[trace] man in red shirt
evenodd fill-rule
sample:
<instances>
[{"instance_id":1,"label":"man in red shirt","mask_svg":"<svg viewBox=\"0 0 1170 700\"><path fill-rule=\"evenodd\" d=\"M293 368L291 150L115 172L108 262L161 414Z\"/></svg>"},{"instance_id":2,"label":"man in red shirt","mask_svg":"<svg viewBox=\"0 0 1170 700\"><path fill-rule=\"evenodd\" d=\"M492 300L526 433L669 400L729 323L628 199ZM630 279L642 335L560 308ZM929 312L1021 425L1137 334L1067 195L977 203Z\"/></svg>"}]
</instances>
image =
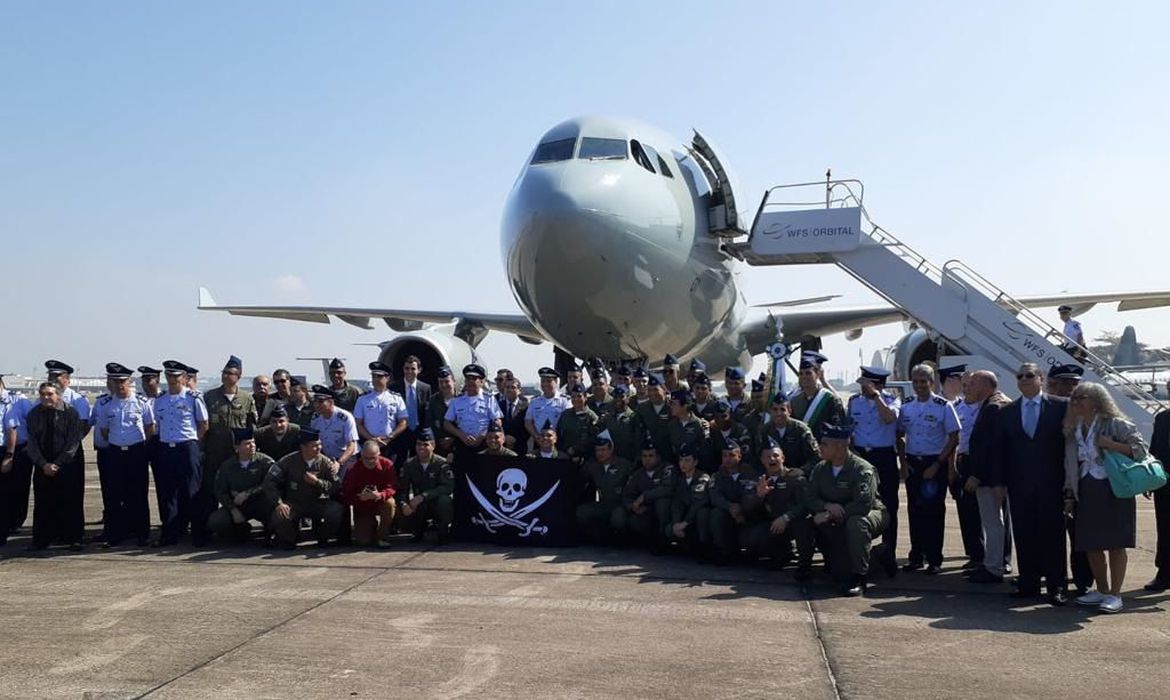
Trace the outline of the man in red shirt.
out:
<instances>
[{"instance_id":1,"label":"man in red shirt","mask_svg":"<svg viewBox=\"0 0 1170 700\"><path fill-rule=\"evenodd\" d=\"M386 546L384 540L394 519L396 507L394 496L397 488L397 478L393 463L390 459L380 456L380 443L370 440L363 445L359 462L350 467L344 479L342 492L344 502L353 508L353 521L352 540L355 545L382 548Z\"/></svg>"}]
</instances>

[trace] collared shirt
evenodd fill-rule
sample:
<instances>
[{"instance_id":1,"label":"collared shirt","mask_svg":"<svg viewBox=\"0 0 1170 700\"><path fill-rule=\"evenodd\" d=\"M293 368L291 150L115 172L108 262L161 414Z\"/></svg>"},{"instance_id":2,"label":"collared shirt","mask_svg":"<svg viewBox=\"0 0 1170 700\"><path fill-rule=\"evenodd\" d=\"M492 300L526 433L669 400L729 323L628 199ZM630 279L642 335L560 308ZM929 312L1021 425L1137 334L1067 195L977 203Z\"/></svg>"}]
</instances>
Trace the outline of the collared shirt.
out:
<instances>
[{"instance_id":1,"label":"collared shirt","mask_svg":"<svg viewBox=\"0 0 1170 700\"><path fill-rule=\"evenodd\" d=\"M1020 401L1021 424L1026 433L1028 428L1028 419L1029 411L1034 410L1038 426L1041 409L1043 393L1037 393L1033 398L1028 398L1021 395ZM1030 409L1028 405L1032 405L1035 409Z\"/></svg>"},{"instance_id":2,"label":"collared shirt","mask_svg":"<svg viewBox=\"0 0 1170 700\"><path fill-rule=\"evenodd\" d=\"M528 408L525 414L525 420L531 420L537 431L541 431L547 420L554 428L559 421L560 415L571 407L571 400L566 396L558 394L549 399L542 394L529 401Z\"/></svg>"},{"instance_id":3,"label":"collared shirt","mask_svg":"<svg viewBox=\"0 0 1170 700\"><path fill-rule=\"evenodd\" d=\"M27 416L35 404L32 400L21 395L13 395L14 400L4 417L3 427L5 431L14 428L16 432L16 441L17 445L25 444L28 439Z\"/></svg>"},{"instance_id":4,"label":"collared shirt","mask_svg":"<svg viewBox=\"0 0 1170 700\"><path fill-rule=\"evenodd\" d=\"M327 419L319 414L314 417L309 427L319 433L322 446L322 453L333 460L338 460L349 444L359 440L355 418L349 411L335 406L331 417Z\"/></svg>"},{"instance_id":5,"label":"collared shirt","mask_svg":"<svg viewBox=\"0 0 1170 700\"><path fill-rule=\"evenodd\" d=\"M1077 339L1083 335L1083 331L1081 325L1077 320L1071 318L1064 323L1063 332L1067 339L1074 342L1079 342Z\"/></svg>"},{"instance_id":6,"label":"collared shirt","mask_svg":"<svg viewBox=\"0 0 1170 700\"><path fill-rule=\"evenodd\" d=\"M7 415L15 406L17 398L10 390L4 389L0 391L0 448L6 445L8 429L7 424Z\"/></svg>"},{"instance_id":7,"label":"collared shirt","mask_svg":"<svg viewBox=\"0 0 1170 700\"><path fill-rule=\"evenodd\" d=\"M155 399L154 408L154 416L158 429L160 440L165 443L175 443L198 439L198 423L208 421L209 417L207 409L201 394L197 395L184 387L177 394L165 393Z\"/></svg>"},{"instance_id":8,"label":"collared shirt","mask_svg":"<svg viewBox=\"0 0 1170 700\"><path fill-rule=\"evenodd\" d=\"M932 393L926 400L916 399L903 405L897 422L898 430L906 434L906 452L911 455L920 456L933 456L941 453L951 433L959 432L961 426L954 406L943 397Z\"/></svg>"},{"instance_id":9,"label":"collared shirt","mask_svg":"<svg viewBox=\"0 0 1170 700\"><path fill-rule=\"evenodd\" d=\"M487 426L494 420L501 420L501 414L499 405L495 398L482 390L478 395L474 396L463 394L454 398L448 407L444 419L453 423L463 432L476 437L486 434Z\"/></svg>"},{"instance_id":10,"label":"collared shirt","mask_svg":"<svg viewBox=\"0 0 1170 700\"><path fill-rule=\"evenodd\" d=\"M95 441L104 429L109 433L109 444L118 447L133 445L146 440L145 427L155 423L153 406L144 398L132 393L128 398L111 397L99 407L97 404L93 413L95 428Z\"/></svg>"},{"instance_id":11,"label":"collared shirt","mask_svg":"<svg viewBox=\"0 0 1170 700\"><path fill-rule=\"evenodd\" d=\"M90 421L91 413L90 405L88 401L84 396L70 388L66 388L60 391L60 397L63 402L73 407L78 414L81 421Z\"/></svg>"},{"instance_id":12,"label":"collared shirt","mask_svg":"<svg viewBox=\"0 0 1170 700\"><path fill-rule=\"evenodd\" d=\"M955 409L959 419L960 426L960 438L958 448L958 453L966 455L969 451L970 438L976 421L982 406L982 402L969 403L960 398L954 403Z\"/></svg>"},{"instance_id":13,"label":"collared shirt","mask_svg":"<svg viewBox=\"0 0 1170 700\"><path fill-rule=\"evenodd\" d=\"M853 425L853 443L855 447L864 448L893 447L897 441L898 417L902 407L899 399L894 395L883 391L879 393L879 397L894 414L896 419L887 424L883 422L874 400L867 399L863 394L854 394L848 399L847 412Z\"/></svg>"},{"instance_id":14,"label":"collared shirt","mask_svg":"<svg viewBox=\"0 0 1170 700\"><path fill-rule=\"evenodd\" d=\"M370 392L358 398L353 415L355 421L360 421L367 431L372 435L378 437L385 437L393 432L399 420L408 420L408 410L404 397L388 389L380 393Z\"/></svg>"},{"instance_id":15,"label":"collared shirt","mask_svg":"<svg viewBox=\"0 0 1170 700\"><path fill-rule=\"evenodd\" d=\"M96 427L100 414L106 410L106 408L113 397L107 393L101 393L95 400L90 413L90 421L91 425ZM94 430L92 435L93 443L95 449L102 449L108 447L109 443L106 438L102 435L100 430Z\"/></svg>"}]
</instances>

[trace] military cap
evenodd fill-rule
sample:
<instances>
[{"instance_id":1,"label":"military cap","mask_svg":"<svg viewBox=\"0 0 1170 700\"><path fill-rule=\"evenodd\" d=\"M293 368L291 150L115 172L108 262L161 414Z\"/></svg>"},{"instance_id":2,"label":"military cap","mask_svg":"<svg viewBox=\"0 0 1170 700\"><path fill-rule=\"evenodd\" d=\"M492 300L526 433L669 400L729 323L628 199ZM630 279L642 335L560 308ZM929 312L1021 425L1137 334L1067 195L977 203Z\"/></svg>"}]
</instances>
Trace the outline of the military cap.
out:
<instances>
[{"instance_id":1,"label":"military cap","mask_svg":"<svg viewBox=\"0 0 1170 700\"><path fill-rule=\"evenodd\" d=\"M330 370L345 369L345 364L340 359L335 357L330 361L329 366Z\"/></svg>"},{"instance_id":2,"label":"military cap","mask_svg":"<svg viewBox=\"0 0 1170 700\"><path fill-rule=\"evenodd\" d=\"M67 364L58 360L51 359L44 363L45 366L49 375L68 374L74 374L74 368Z\"/></svg>"},{"instance_id":3,"label":"military cap","mask_svg":"<svg viewBox=\"0 0 1170 700\"><path fill-rule=\"evenodd\" d=\"M624 377L628 377L632 376L633 370L629 367L624 365L617 368L614 373L615 375Z\"/></svg>"},{"instance_id":4,"label":"military cap","mask_svg":"<svg viewBox=\"0 0 1170 700\"><path fill-rule=\"evenodd\" d=\"M549 431L556 431L556 427L554 425L551 421L551 419L546 419L546 420L540 429L540 432Z\"/></svg>"},{"instance_id":5,"label":"military cap","mask_svg":"<svg viewBox=\"0 0 1170 700\"><path fill-rule=\"evenodd\" d=\"M289 381L290 387L302 386L303 382L298 378L294 376L290 376Z\"/></svg>"},{"instance_id":6,"label":"military cap","mask_svg":"<svg viewBox=\"0 0 1170 700\"><path fill-rule=\"evenodd\" d=\"M254 430L250 427L246 427L244 428L236 428L232 430L233 439L237 444L246 441L254 439Z\"/></svg>"},{"instance_id":7,"label":"military cap","mask_svg":"<svg viewBox=\"0 0 1170 700\"><path fill-rule=\"evenodd\" d=\"M130 377L133 372L132 370L119 363L112 362L106 364L105 367L107 377L111 379L125 379Z\"/></svg>"},{"instance_id":8,"label":"military cap","mask_svg":"<svg viewBox=\"0 0 1170 700\"><path fill-rule=\"evenodd\" d=\"M587 391L584 385L580 383L575 383L568 386L566 390L568 394L583 394Z\"/></svg>"},{"instance_id":9,"label":"military cap","mask_svg":"<svg viewBox=\"0 0 1170 700\"><path fill-rule=\"evenodd\" d=\"M464 366L462 370L462 376L482 379L486 378L486 371L482 365L475 363L471 363Z\"/></svg>"},{"instance_id":10,"label":"military cap","mask_svg":"<svg viewBox=\"0 0 1170 700\"><path fill-rule=\"evenodd\" d=\"M595 437L594 442L595 446L612 446L613 442L607 431L604 431Z\"/></svg>"},{"instance_id":11,"label":"military cap","mask_svg":"<svg viewBox=\"0 0 1170 700\"><path fill-rule=\"evenodd\" d=\"M821 431L821 438L835 440L848 440L852 434L852 427L848 426L842 426L827 424L823 424Z\"/></svg>"},{"instance_id":12,"label":"military cap","mask_svg":"<svg viewBox=\"0 0 1170 700\"><path fill-rule=\"evenodd\" d=\"M689 443L684 443L678 449L677 453L680 458L685 457L697 457L697 453L693 445ZM644 444L642 449L654 449L652 444L648 447Z\"/></svg>"},{"instance_id":13,"label":"military cap","mask_svg":"<svg viewBox=\"0 0 1170 700\"><path fill-rule=\"evenodd\" d=\"M1080 380L1083 378L1084 368L1075 364L1055 364L1049 370L1048 377L1052 379L1067 379Z\"/></svg>"},{"instance_id":14,"label":"military cap","mask_svg":"<svg viewBox=\"0 0 1170 700\"><path fill-rule=\"evenodd\" d=\"M860 366L861 375L858 381L867 380L880 383L884 383L890 374L890 371L884 368L871 366Z\"/></svg>"},{"instance_id":15,"label":"military cap","mask_svg":"<svg viewBox=\"0 0 1170 700\"><path fill-rule=\"evenodd\" d=\"M718 399L713 403L712 408L715 414L727 414L733 412L729 402L723 399Z\"/></svg>"},{"instance_id":16,"label":"military cap","mask_svg":"<svg viewBox=\"0 0 1170 700\"><path fill-rule=\"evenodd\" d=\"M311 395L313 400L335 400L336 396L335 392L329 387L320 384L316 384L311 387Z\"/></svg>"},{"instance_id":17,"label":"military cap","mask_svg":"<svg viewBox=\"0 0 1170 700\"><path fill-rule=\"evenodd\" d=\"M741 445L735 438L731 437L724 437L723 440L723 444L722 451L726 451L741 450Z\"/></svg>"},{"instance_id":18,"label":"military cap","mask_svg":"<svg viewBox=\"0 0 1170 700\"><path fill-rule=\"evenodd\" d=\"M303 444L304 443L314 442L320 440L320 435L318 431L307 428L302 428L299 433L299 442Z\"/></svg>"},{"instance_id":19,"label":"military cap","mask_svg":"<svg viewBox=\"0 0 1170 700\"><path fill-rule=\"evenodd\" d=\"M222 371L225 372L233 371L238 372L242 372L242 360L237 356L231 355L225 364Z\"/></svg>"},{"instance_id":20,"label":"military cap","mask_svg":"<svg viewBox=\"0 0 1170 700\"><path fill-rule=\"evenodd\" d=\"M593 382L607 382L608 379L606 371L603 369L595 369L590 372L590 376Z\"/></svg>"},{"instance_id":21,"label":"military cap","mask_svg":"<svg viewBox=\"0 0 1170 700\"><path fill-rule=\"evenodd\" d=\"M172 360L166 360L163 364L165 374L169 376L175 376L182 375L187 373L187 366L178 361Z\"/></svg>"},{"instance_id":22,"label":"military cap","mask_svg":"<svg viewBox=\"0 0 1170 700\"><path fill-rule=\"evenodd\" d=\"M555 369L547 367L543 367L538 370L537 374L541 378L546 378L559 379L559 374Z\"/></svg>"},{"instance_id":23,"label":"military cap","mask_svg":"<svg viewBox=\"0 0 1170 700\"><path fill-rule=\"evenodd\" d=\"M824 363L828 361L828 357L817 351L804 351L801 355L799 369L818 368Z\"/></svg>"},{"instance_id":24,"label":"military cap","mask_svg":"<svg viewBox=\"0 0 1170 700\"><path fill-rule=\"evenodd\" d=\"M436 376L440 378L451 377L453 376L453 372L449 366L441 366L436 372Z\"/></svg>"},{"instance_id":25,"label":"military cap","mask_svg":"<svg viewBox=\"0 0 1170 700\"><path fill-rule=\"evenodd\" d=\"M616 386L611 389L611 394L615 399L620 398L627 398L629 391L623 386Z\"/></svg>"},{"instance_id":26,"label":"military cap","mask_svg":"<svg viewBox=\"0 0 1170 700\"><path fill-rule=\"evenodd\" d=\"M690 391L686 389L679 389L672 392L670 396L671 400L684 404L688 404L692 401L692 396Z\"/></svg>"},{"instance_id":27,"label":"military cap","mask_svg":"<svg viewBox=\"0 0 1170 700\"><path fill-rule=\"evenodd\" d=\"M700 374L694 378L691 382L692 387L701 385L710 387L711 384L710 379L706 374Z\"/></svg>"},{"instance_id":28,"label":"military cap","mask_svg":"<svg viewBox=\"0 0 1170 700\"><path fill-rule=\"evenodd\" d=\"M381 361L373 361L368 364L368 368L371 374L374 375L388 376L392 373L390 367Z\"/></svg>"},{"instance_id":29,"label":"military cap","mask_svg":"<svg viewBox=\"0 0 1170 700\"><path fill-rule=\"evenodd\" d=\"M765 389L765 385L763 381L754 378L751 382L751 386L750 393L754 394L763 393Z\"/></svg>"},{"instance_id":30,"label":"military cap","mask_svg":"<svg viewBox=\"0 0 1170 700\"><path fill-rule=\"evenodd\" d=\"M744 378L744 373L739 367L727 367L724 372L725 380L730 381L742 381Z\"/></svg>"},{"instance_id":31,"label":"military cap","mask_svg":"<svg viewBox=\"0 0 1170 700\"><path fill-rule=\"evenodd\" d=\"M946 381L945 380L953 376L960 376L966 372L967 364L960 364L943 368L939 368L938 373L940 380Z\"/></svg>"},{"instance_id":32,"label":"military cap","mask_svg":"<svg viewBox=\"0 0 1170 700\"><path fill-rule=\"evenodd\" d=\"M184 367L187 374L191 375L195 375L199 373L199 370L189 365L184 364Z\"/></svg>"},{"instance_id":33,"label":"military cap","mask_svg":"<svg viewBox=\"0 0 1170 700\"><path fill-rule=\"evenodd\" d=\"M162 374L162 370L155 369L149 366L144 365L138 367L137 370L143 377L157 377Z\"/></svg>"},{"instance_id":34,"label":"military cap","mask_svg":"<svg viewBox=\"0 0 1170 700\"><path fill-rule=\"evenodd\" d=\"M766 441L761 445L761 452L768 451L781 448L780 444L769 434Z\"/></svg>"},{"instance_id":35,"label":"military cap","mask_svg":"<svg viewBox=\"0 0 1170 700\"><path fill-rule=\"evenodd\" d=\"M789 399L787 395L784 391L778 391L773 397L771 401L771 405L781 405L789 402Z\"/></svg>"},{"instance_id":36,"label":"military cap","mask_svg":"<svg viewBox=\"0 0 1170 700\"><path fill-rule=\"evenodd\" d=\"M425 427L418 430L416 434L416 442L434 442L435 438L434 431L429 427Z\"/></svg>"},{"instance_id":37,"label":"military cap","mask_svg":"<svg viewBox=\"0 0 1170 700\"><path fill-rule=\"evenodd\" d=\"M648 386L662 386L663 382L659 374L650 374L647 381Z\"/></svg>"},{"instance_id":38,"label":"military cap","mask_svg":"<svg viewBox=\"0 0 1170 700\"><path fill-rule=\"evenodd\" d=\"M503 428L499 421L493 421L489 423L486 429L486 433L504 433Z\"/></svg>"},{"instance_id":39,"label":"military cap","mask_svg":"<svg viewBox=\"0 0 1170 700\"><path fill-rule=\"evenodd\" d=\"M585 362L586 366L592 369L604 369L604 363L600 358L594 357L589 359Z\"/></svg>"},{"instance_id":40,"label":"military cap","mask_svg":"<svg viewBox=\"0 0 1170 700\"><path fill-rule=\"evenodd\" d=\"M270 418L287 418L288 414L287 410L282 406L276 406L269 414Z\"/></svg>"},{"instance_id":41,"label":"military cap","mask_svg":"<svg viewBox=\"0 0 1170 700\"><path fill-rule=\"evenodd\" d=\"M1069 305L1062 305L1058 307L1058 312L1071 312L1073 308Z\"/></svg>"},{"instance_id":42,"label":"military cap","mask_svg":"<svg viewBox=\"0 0 1170 700\"><path fill-rule=\"evenodd\" d=\"M647 378L650 376L648 372L645 367L640 366L635 368L631 371L631 376L634 378Z\"/></svg>"},{"instance_id":43,"label":"military cap","mask_svg":"<svg viewBox=\"0 0 1170 700\"><path fill-rule=\"evenodd\" d=\"M706 364L697 357L690 362L689 367L689 372L698 374L706 372L707 368Z\"/></svg>"},{"instance_id":44,"label":"military cap","mask_svg":"<svg viewBox=\"0 0 1170 700\"><path fill-rule=\"evenodd\" d=\"M664 357L663 364L664 367L679 367L679 361L675 355L669 353Z\"/></svg>"}]
</instances>

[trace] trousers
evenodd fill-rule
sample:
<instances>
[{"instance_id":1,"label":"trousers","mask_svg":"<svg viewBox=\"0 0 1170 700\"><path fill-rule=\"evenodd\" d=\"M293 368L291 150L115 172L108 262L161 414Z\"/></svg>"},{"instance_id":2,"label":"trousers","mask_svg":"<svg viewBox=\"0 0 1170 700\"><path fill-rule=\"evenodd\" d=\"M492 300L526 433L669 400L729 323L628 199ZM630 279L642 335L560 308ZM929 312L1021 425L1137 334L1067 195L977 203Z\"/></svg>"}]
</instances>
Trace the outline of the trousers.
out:
<instances>
[{"instance_id":1,"label":"trousers","mask_svg":"<svg viewBox=\"0 0 1170 700\"><path fill-rule=\"evenodd\" d=\"M925 562L930 565L941 567L943 556L946 502L947 472L945 465L939 465L933 477L927 480L923 473L937 462L938 455L907 455L906 459L909 470L906 482L910 536L911 545L909 555L910 562ZM934 482L935 489L933 495L924 494L926 481Z\"/></svg>"}]
</instances>

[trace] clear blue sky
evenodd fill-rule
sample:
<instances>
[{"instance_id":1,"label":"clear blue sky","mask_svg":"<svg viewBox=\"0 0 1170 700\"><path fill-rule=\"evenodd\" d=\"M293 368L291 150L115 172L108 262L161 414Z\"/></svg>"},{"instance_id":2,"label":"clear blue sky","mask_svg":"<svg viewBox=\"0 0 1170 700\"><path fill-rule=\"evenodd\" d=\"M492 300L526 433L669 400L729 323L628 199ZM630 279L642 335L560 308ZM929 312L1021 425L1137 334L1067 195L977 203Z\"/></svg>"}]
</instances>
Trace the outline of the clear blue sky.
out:
<instances>
[{"instance_id":1,"label":"clear blue sky","mask_svg":"<svg viewBox=\"0 0 1170 700\"><path fill-rule=\"evenodd\" d=\"M750 202L769 184L819 178L825 170L866 180L868 208L880 223L938 262L960 257L1016 294L1169 287L1163 204L1170 165L1168 9L1164 3L832 3L405 3L401 2L7 3L0 5L0 228L7 292L0 370L28 373L52 355L91 375L110 359L134 365L175 357L215 371L230 351L244 357L248 374L284 364L315 376L319 368L291 357L322 354L371 360L372 349L353 345L387 338L391 333L196 313L197 287L206 284L222 303L303 303L514 310L499 260L498 225L503 200L529 150L549 125L584 112L636 116L685 138L697 126L725 152ZM747 298L760 301L840 292L850 304L874 299L835 269L745 272ZM1083 318L1089 334L1134 323L1143 342L1170 344L1169 312L1096 310ZM493 336L481 347L489 365L507 364L530 374L552 351ZM837 372L898 337L897 327L827 344Z\"/></svg>"}]
</instances>

